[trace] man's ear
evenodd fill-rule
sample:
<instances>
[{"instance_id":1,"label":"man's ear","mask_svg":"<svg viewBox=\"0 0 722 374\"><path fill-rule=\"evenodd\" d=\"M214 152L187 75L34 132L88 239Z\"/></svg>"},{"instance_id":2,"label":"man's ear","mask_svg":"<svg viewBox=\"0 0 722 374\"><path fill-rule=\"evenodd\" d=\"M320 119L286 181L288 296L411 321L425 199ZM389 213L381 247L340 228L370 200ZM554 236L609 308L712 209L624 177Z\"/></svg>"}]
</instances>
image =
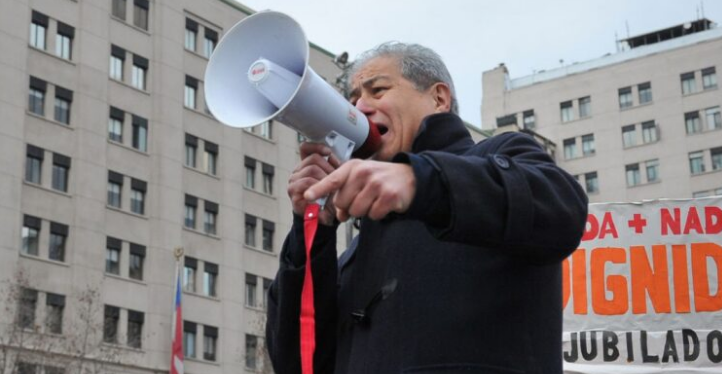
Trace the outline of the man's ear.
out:
<instances>
[{"instance_id":1,"label":"man's ear","mask_svg":"<svg viewBox=\"0 0 722 374\"><path fill-rule=\"evenodd\" d=\"M436 113L450 112L451 108L451 91L449 87L446 83L438 82L430 87L430 92L435 102L435 109Z\"/></svg>"}]
</instances>

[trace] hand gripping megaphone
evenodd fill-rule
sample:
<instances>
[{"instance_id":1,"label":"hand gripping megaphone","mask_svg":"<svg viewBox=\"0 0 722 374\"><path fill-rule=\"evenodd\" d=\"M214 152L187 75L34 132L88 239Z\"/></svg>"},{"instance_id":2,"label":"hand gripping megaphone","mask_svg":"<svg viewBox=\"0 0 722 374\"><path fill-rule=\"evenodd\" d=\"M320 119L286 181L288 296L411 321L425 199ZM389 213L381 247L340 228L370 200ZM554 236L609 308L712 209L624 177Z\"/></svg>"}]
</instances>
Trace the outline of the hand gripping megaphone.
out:
<instances>
[{"instance_id":1,"label":"hand gripping megaphone","mask_svg":"<svg viewBox=\"0 0 722 374\"><path fill-rule=\"evenodd\" d=\"M371 156L380 147L380 136L377 128L358 110L308 66L309 56L309 43L300 25L288 15L272 11L263 11L245 18L232 27L221 40L211 57L205 73L205 97L209 109L218 120L227 125L242 128L251 127L272 119L277 120L299 132L311 141L325 142L342 162L347 161L352 155L363 158Z\"/></svg>"}]
</instances>

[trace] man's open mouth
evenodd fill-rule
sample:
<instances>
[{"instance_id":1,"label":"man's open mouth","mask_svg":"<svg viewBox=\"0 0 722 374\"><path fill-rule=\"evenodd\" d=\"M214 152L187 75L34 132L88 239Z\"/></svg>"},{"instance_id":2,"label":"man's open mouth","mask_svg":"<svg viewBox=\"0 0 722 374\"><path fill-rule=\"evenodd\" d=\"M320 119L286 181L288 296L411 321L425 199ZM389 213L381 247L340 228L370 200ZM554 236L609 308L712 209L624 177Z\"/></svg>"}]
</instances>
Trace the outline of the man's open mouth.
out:
<instances>
[{"instance_id":1,"label":"man's open mouth","mask_svg":"<svg viewBox=\"0 0 722 374\"><path fill-rule=\"evenodd\" d=\"M378 124L377 123L377 127L379 131L379 134L382 136L388 132L388 128L386 125Z\"/></svg>"}]
</instances>

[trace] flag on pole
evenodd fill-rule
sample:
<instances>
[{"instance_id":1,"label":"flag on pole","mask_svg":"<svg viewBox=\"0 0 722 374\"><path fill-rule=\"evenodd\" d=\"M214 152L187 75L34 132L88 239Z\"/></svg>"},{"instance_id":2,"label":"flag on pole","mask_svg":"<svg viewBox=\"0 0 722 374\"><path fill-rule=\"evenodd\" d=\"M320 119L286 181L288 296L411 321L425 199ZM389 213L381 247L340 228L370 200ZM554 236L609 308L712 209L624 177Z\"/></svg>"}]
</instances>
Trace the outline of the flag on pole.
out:
<instances>
[{"instance_id":1,"label":"flag on pole","mask_svg":"<svg viewBox=\"0 0 722 374\"><path fill-rule=\"evenodd\" d=\"M183 374L184 370L183 343L182 344L183 330L181 299L182 292L181 289L181 275L180 258L178 256L176 268L176 282L174 302L174 308L172 326L172 351L170 367L170 374Z\"/></svg>"}]
</instances>

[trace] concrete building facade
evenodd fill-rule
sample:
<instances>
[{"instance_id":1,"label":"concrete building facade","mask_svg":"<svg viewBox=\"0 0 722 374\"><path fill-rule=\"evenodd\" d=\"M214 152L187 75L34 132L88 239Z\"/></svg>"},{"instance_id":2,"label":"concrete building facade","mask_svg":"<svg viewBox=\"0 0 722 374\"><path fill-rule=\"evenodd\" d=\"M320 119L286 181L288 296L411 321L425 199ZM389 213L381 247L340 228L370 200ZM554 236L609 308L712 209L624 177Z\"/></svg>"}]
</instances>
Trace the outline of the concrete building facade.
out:
<instances>
[{"instance_id":1,"label":"concrete building facade","mask_svg":"<svg viewBox=\"0 0 722 374\"><path fill-rule=\"evenodd\" d=\"M264 294L276 272L281 244L291 225L291 207L285 191L287 178L298 161L298 133L277 123L266 123L248 130L229 128L216 121L204 105L203 78L209 55L226 30L253 12L231 0L12 0L0 2L0 155L0 275L2 297L0 301L0 373L74 373L81 364L102 373L168 373L177 247L183 249L182 269L185 373L271 372L262 362ZM329 52L312 44L310 60L314 70L332 83L340 71Z\"/></svg>"},{"instance_id":2,"label":"concrete building facade","mask_svg":"<svg viewBox=\"0 0 722 374\"><path fill-rule=\"evenodd\" d=\"M626 50L593 60L574 64L524 77L511 79L507 68L503 65L483 73L482 128L505 132L509 129L527 129L556 143L555 157L559 165L574 175L586 190L591 202L640 201L644 199L697 197L722 194L722 119L719 114L722 103L716 72L722 64L722 29L716 28L712 22L704 19L624 40Z\"/></svg>"}]
</instances>

